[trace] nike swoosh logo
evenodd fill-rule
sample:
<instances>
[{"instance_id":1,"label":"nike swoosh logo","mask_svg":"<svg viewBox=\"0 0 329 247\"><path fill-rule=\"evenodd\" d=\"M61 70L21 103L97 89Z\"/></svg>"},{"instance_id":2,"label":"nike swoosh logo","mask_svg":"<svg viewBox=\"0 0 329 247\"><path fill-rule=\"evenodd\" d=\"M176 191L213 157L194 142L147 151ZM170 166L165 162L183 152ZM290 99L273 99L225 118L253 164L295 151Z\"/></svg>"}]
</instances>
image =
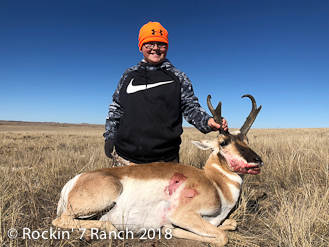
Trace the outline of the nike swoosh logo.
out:
<instances>
[{"instance_id":1,"label":"nike swoosh logo","mask_svg":"<svg viewBox=\"0 0 329 247\"><path fill-rule=\"evenodd\" d=\"M166 84L168 84L173 82L175 81L169 81L159 82L151 84L145 85L135 85L135 87L132 83L134 79L134 77L130 82L128 86L127 87L126 92L129 94L144 90L152 88Z\"/></svg>"}]
</instances>

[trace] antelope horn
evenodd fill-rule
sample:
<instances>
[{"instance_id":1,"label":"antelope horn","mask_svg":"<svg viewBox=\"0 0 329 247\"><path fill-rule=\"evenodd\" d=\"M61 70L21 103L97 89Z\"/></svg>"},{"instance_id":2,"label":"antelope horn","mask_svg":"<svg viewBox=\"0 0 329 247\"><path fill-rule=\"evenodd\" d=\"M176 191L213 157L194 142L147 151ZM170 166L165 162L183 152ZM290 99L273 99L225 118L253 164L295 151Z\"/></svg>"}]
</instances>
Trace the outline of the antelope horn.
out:
<instances>
[{"instance_id":1,"label":"antelope horn","mask_svg":"<svg viewBox=\"0 0 329 247\"><path fill-rule=\"evenodd\" d=\"M257 116L262 107L261 105L257 110L257 108L256 102L254 98L254 97L248 94L244 95L240 98L246 97L250 98L252 102L252 109L250 113L242 127L240 129L241 134L246 135L251 127Z\"/></svg>"},{"instance_id":2,"label":"antelope horn","mask_svg":"<svg viewBox=\"0 0 329 247\"><path fill-rule=\"evenodd\" d=\"M211 112L216 123L220 124L221 128L220 126L219 132L222 134L223 134L227 133L223 130L222 125L222 119L223 119L221 115L221 102L219 102L218 106L214 109L210 101L211 97L212 96L208 95L207 100L207 104L210 111Z\"/></svg>"}]
</instances>

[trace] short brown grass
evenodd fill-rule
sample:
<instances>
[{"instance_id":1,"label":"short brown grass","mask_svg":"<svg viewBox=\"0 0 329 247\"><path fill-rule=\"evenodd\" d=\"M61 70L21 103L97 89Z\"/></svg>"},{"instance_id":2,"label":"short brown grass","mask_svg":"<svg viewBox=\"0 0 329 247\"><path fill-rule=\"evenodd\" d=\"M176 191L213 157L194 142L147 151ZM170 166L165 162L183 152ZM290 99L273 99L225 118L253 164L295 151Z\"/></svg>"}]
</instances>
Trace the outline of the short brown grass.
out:
<instances>
[{"instance_id":1,"label":"short brown grass","mask_svg":"<svg viewBox=\"0 0 329 247\"><path fill-rule=\"evenodd\" d=\"M262 157L265 164L261 174L254 176L246 176L239 202L235 210L230 216L238 221L238 231L229 232L230 246L329 246L329 129L283 129L257 130L251 129L248 135L251 147ZM71 231L70 239L53 239L43 240L41 237L37 240L22 239L23 228L28 228L32 231L50 231L51 221L55 218L57 203L61 189L70 178L79 173L110 166L112 161L106 157L103 150L103 126L83 125L9 124L1 121L0 129L0 246L75 246L79 245L94 246L211 246L211 245L176 239L168 240L124 241L96 240L89 244L79 241L80 233ZM204 135L194 129L186 128L183 135L180 156L180 162L201 168L209 154L196 148L189 141L193 139L210 139L216 137L216 132ZM12 228L18 229L18 237L12 240L7 237L7 231Z\"/></svg>"}]
</instances>

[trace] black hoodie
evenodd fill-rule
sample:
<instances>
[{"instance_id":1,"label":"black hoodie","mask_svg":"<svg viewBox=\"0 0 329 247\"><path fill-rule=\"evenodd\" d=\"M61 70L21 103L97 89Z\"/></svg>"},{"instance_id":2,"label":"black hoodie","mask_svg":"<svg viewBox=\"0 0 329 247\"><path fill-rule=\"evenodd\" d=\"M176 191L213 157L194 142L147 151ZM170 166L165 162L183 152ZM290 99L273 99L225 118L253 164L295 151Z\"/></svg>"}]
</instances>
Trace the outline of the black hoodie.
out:
<instances>
[{"instance_id":1,"label":"black hoodie","mask_svg":"<svg viewBox=\"0 0 329 247\"><path fill-rule=\"evenodd\" d=\"M113 97L114 101L111 105L106 127L107 131L104 135L105 138L115 136L115 146L117 154L126 159L135 163L146 163L158 161L170 161L176 158L179 151L179 146L181 142L182 126L182 113L191 124L198 125L200 131L206 133L211 131L210 127L206 124L210 117L200 106L197 99L194 95L192 86L185 74L178 70L166 59L164 63L158 66L151 65L147 63L141 62L136 66L126 70ZM119 105L116 110L111 112L111 106ZM110 125L111 121L118 123ZM110 133L116 131L115 135Z\"/></svg>"}]
</instances>

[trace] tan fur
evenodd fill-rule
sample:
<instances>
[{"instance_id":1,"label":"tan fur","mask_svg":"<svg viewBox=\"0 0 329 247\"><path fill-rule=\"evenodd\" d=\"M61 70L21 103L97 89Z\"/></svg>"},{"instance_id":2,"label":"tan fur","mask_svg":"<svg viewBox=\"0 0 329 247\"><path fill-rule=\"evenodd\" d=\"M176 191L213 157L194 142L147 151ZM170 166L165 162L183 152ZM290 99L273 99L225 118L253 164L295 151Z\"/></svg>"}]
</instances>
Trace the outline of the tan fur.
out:
<instances>
[{"instance_id":1,"label":"tan fur","mask_svg":"<svg viewBox=\"0 0 329 247\"><path fill-rule=\"evenodd\" d=\"M67 208L72 216L77 217L87 215L91 215L99 212L103 210L112 204L112 203L121 192L122 188L120 180L114 177L102 172L93 172L91 173L86 173L82 174L70 192L68 198Z\"/></svg>"}]
</instances>

